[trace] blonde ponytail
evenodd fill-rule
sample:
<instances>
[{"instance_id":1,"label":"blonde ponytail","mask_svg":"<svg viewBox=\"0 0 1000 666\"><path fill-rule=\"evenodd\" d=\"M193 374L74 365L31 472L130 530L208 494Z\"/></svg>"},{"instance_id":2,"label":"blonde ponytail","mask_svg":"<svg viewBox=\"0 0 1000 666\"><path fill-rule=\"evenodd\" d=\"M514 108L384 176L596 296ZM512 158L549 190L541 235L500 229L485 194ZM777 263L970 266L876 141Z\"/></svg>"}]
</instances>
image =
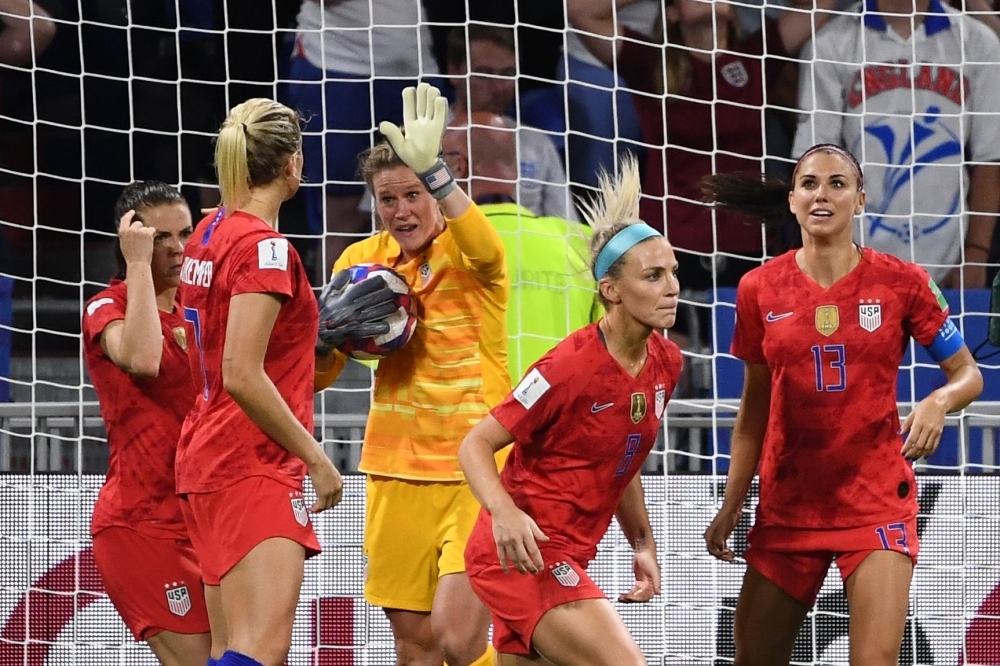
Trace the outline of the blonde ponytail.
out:
<instances>
[{"instance_id":1,"label":"blonde ponytail","mask_svg":"<svg viewBox=\"0 0 1000 666\"><path fill-rule=\"evenodd\" d=\"M215 159L217 175L223 206L231 212L245 204L253 187L266 185L276 179L282 172L290 157L301 150L302 141L299 116L295 111L275 101L264 98L254 98L233 107L221 128L216 143Z\"/></svg>"}]
</instances>

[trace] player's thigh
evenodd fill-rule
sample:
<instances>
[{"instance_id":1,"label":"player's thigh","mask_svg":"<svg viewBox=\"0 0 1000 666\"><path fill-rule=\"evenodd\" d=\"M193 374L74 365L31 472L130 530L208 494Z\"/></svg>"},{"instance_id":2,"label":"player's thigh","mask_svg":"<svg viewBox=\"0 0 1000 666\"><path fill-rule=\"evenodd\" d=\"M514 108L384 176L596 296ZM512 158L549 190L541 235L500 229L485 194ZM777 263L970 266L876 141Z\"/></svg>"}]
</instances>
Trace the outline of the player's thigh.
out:
<instances>
[{"instance_id":1,"label":"player's thigh","mask_svg":"<svg viewBox=\"0 0 1000 666\"><path fill-rule=\"evenodd\" d=\"M437 491L437 505L442 507L438 565L439 577L432 613L436 634L460 632L476 642L485 639L490 619L489 612L476 595L466 574L465 553L469 538L479 516L480 506L466 483L456 484L442 484Z\"/></svg>"},{"instance_id":2,"label":"player's thigh","mask_svg":"<svg viewBox=\"0 0 1000 666\"><path fill-rule=\"evenodd\" d=\"M913 571L913 561L906 555L895 551L879 550L868 554L847 579L845 584L850 612L850 664L869 666L893 665L897 663L908 610L910 585Z\"/></svg>"},{"instance_id":3,"label":"player's thigh","mask_svg":"<svg viewBox=\"0 0 1000 666\"><path fill-rule=\"evenodd\" d=\"M445 513L436 501L437 484L422 483L384 477L368 477L366 488L366 505L364 547L366 566L364 592L366 600L374 606L428 614L432 609L439 576L438 562L440 554L439 535Z\"/></svg>"},{"instance_id":4,"label":"player's thigh","mask_svg":"<svg viewBox=\"0 0 1000 666\"><path fill-rule=\"evenodd\" d=\"M228 635L222 603L221 588L217 585L204 585L204 591L205 601L210 623L212 645L211 650L212 657L218 659L225 652L228 641Z\"/></svg>"},{"instance_id":5,"label":"player's thigh","mask_svg":"<svg viewBox=\"0 0 1000 666\"><path fill-rule=\"evenodd\" d=\"M437 643L441 649L448 663L472 663L483 654L487 646L490 621L490 613L475 594L465 572L443 575L439 580L431 615L432 629Z\"/></svg>"},{"instance_id":6,"label":"player's thigh","mask_svg":"<svg viewBox=\"0 0 1000 666\"><path fill-rule=\"evenodd\" d=\"M734 626L734 639L736 647L735 666L787 666L803 621L810 606L795 598L752 566L748 566L737 603Z\"/></svg>"},{"instance_id":7,"label":"player's thigh","mask_svg":"<svg viewBox=\"0 0 1000 666\"><path fill-rule=\"evenodd\" d=\"M211 635L207 633L191 634L183 634L167 631L163 631L147 638L148 645L163 666L204 666L210 654L211 642Z\"/></svg>"},{"instance_id":8,"label":"player's thigh","mask_svg":"<svg viewBox=\"0 0 1000 666\"><path fill-rule=\"evenodd\" d=\"M228 637L228 648L255 658L266 666L283 663L291 643L292 626L304 573L305 549L301 544L286 538L269 538L258 544L221 579L221 594Z\"/></svg>"},{"instance_id":9,"label":"player's thigh","mask_svg":"<svg viewBox=\"0 0 1000 666\"><path fill-rule=\"evenodd\" d=\"M619 666L646 666L647 661L619 615L607 599L583 599L555 606L546 612L536 626L532 636L532 647L541 656L557 666L604 666L608 664Z\"/></svg>"}]
</instances>

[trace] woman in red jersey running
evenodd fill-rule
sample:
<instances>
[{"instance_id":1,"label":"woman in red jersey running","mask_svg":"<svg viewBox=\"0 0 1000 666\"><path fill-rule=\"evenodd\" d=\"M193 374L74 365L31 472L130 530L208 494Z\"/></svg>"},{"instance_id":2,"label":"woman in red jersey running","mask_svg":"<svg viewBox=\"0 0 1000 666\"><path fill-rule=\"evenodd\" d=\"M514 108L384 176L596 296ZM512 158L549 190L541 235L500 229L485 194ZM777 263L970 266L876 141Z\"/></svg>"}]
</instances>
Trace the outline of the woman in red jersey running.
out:
<instances>
[{"instance_id":1,"label":"woman in red jersey running","mask_svg":"<svg viewBox=\"0 0 1000 666\"><path fill-rule=\"evenodd\" d=\"M850 609L850 663L858 666L896 665L908 610L910 582L917 556L917 487L909 460L927 456L936 450L947 414L965 408L982 392L982 375L952 321L943 295L921 267L853 243L854 216L861 214L865 201L863 172L854 156L838 146L822 143L806 151L795 166L791 182L744 173L715 175L705 179L706 197L712 203L761 220L779 222L791 211L801 227L803 247L784 254L745 275L738 288L732 354L746 363L744 390L732 438L732 456L723 506L705 534L707 551L723 561L736 557L725 543L740 519L747 492L759 464L760 496L744 556L748 565L737 606L734 626L737 666L788 664L802 623L835 560L843 580ZM898 370L911 338L925 347L946 375L946 382L917 404L900 427L896 391Z\"/></svg>"},{"instance_id":2,"label":"woman in red jersey running","mask_svg":"<svg viewBox=\"0 0 1000 666\"><path fill-rule=\"evenodd\" d=\"M660 576L655 547L638 472L654 443L665 408L682 368L679 348L660 333L674 323L679 292L673 248L661 234L638 220L639 174L634 160L625 160L618 183L602 177L603 199L586 215L595 230L592 242L593 270L606 313L600 322L576 331L537 362L508 397L470 431L459 450L459 459L472 490L483 507L465 552L470 584L493 615L493 638L500 664L555 664L559 666L646 666L646 659L609 601L585 571L614 515L635 551L636 586L619 600L643 603L658 593ZM512 443L513 447L502 473L497 473L493 454Z\"/></svg>"},{"instance_id":3,"label":"woman in red jersey running","mask_svg":"<svg viewBox=\"0 0 1000 666\"><path fill-rule=\"evenodd\" d=\"M85 363L99 400L110 448L109 469L94 509L91 526L94 558L109 597L136 640L146 641L163 666L205 666L211 641L200 567L187 533L175 487L174 459L183 421L197 394L187 358L187 333L177 294L183 248L193 229L190 211L181 193L164 183L149 181L129 184L117 200L114 213L119 220L119 277L87 302L82 323Z\"/></svg>"}]
</instances>

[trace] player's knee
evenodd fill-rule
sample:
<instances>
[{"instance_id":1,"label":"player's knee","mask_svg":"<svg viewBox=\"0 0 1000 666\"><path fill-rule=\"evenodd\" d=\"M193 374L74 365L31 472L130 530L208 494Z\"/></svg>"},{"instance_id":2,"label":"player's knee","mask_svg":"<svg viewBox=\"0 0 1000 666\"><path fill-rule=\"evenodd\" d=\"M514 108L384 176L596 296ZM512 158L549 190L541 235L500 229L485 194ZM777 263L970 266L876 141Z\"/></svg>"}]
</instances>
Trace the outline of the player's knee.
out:
<instances>
[{"instance_id":1,"label":"player's knee","mask_svg":"<svg viewBox=\"0 0 1000 666\"><path fill-rule=\"evenodd\" d=\"M432 619L435 638L446 663L450 666L462 666L473 663L483 655L487 648L488 640L488 625L481 630L473 623L448 624L436 622Z\"/></svg>"},{"instance_id":2,"label":"player's knee","mask_svg":"<svg viewBox=\"0 0 1000 666\"><path fill-rule=\"evenodd\" d=\"M397 666L422 666L433 661L437 651L434 645L429 644L425 641L417 641L407 637L396 637L394 640L394 646L397 658L396 662ZM438 658L435 662L440 663L442 659Z\"/></svg>"}]
</instances>

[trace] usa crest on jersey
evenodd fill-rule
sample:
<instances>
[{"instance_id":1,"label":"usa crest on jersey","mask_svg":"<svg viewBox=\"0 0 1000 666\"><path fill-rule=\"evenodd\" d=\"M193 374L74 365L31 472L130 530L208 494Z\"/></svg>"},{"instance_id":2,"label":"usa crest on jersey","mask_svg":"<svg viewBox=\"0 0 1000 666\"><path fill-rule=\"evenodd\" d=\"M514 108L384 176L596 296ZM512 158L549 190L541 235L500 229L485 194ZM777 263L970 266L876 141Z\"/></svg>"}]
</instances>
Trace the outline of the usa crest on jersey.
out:
<instances>
[{"instance_id":1,"label":"usa crest on jersey","mask_svg":"<svg viewBox=\"0 0 1000 666\"><path fill-rule=\"evenodd\" d=\"M174 582L173 586L167 584L166 596L169 609L175 615L183 617L191 610L192 604L188 589L185 584L178 585Z\"/></svg>"},{"instance_id":2,"label":"usa crest on jersey","mask_svg":"<svg viewBox=\"0 0 1000 666\"><path fill-rule=\"evenodd\" d=\"M552 574L560 584L565 587L574 587L580 583L580 575L574 570L570 564L566 562L562 562L555 565L551 570Z\"/></svg>"},{"instance_id":3,"label":"usa crest on jersey","mask_svg":"<svg viewBox=\"0 0 1000 666\"><path fill-rule=\"evenodd\" d=\"M305 526L309 523L309 519L305 504L305 501L303 497L299 496L300 497L292 497L290 501L294 516L296 520L300 525Z\"/></svg>"},{"instance_id":4,"label":"usa crest on jersey","mask_svg":"<svg viewBox=\"0 0 1000 666\"><path fill-rule=\"evenodd\" d=\"M657 420L661 419L666 405L666 391L662 384L656 386L656 390L654 396L654 414Z\"/></svg>"},{"instance_id":5,"label":"usa crest on jersey","mask_svg":"<svg viewBox=\"0 0 1000 666\"><path fill-rule=\"evenodd\" d=\"M880 303L863 303L859 305L859 323L862 329L872 332L879 328L882 322L881 307Z\"/></svg>"}]
</instances>

